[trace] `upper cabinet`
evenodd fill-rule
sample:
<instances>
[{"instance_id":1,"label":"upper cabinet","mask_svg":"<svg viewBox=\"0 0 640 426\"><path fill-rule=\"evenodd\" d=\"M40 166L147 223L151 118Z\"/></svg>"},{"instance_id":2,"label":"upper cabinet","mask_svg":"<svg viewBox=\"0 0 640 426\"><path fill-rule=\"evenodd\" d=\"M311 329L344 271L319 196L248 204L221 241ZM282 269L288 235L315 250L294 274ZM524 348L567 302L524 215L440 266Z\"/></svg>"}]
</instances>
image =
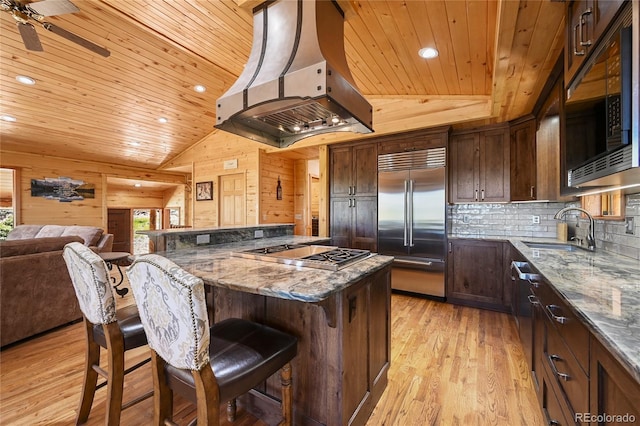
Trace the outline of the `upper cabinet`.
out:
<instances>
[{"instance_id":1,"label":"upper cabinet","mask_svg":"<svg viewBox=\"0 0 640 426\"><path fill-rule=\"evenodd\" d=\"M598 40L603 34L619 9L624 2L623 0L579 0L567 3L566 16L567 25L565 47L565 85L569 85L582 64L593 48Z\"/></svg>"},{"instance_id":2,"label":"upper cabinet","mask_svg":"<svg viewBox=\"0 0 640 426\"><path fill-rule=\"evenodd\" d=\"M330 165L331 169L330 176L330 193L331 197L372 196L377 196L377 147L376 143L362 143L351 145L340 145L330 148Z\"/></svg>"},{"instance_id":3,"label":"upper cabinet","mask_svg":"<svg viewBox=\"0 0 640 426\"><path fill-rule=\"evenodd\" d=\"M469 131L454 133L449 142L448 162L449 172L449 201L453 203L482 202L500 202L509 201L510 164L510 141L508 125L476 131Z\"/></svg>"},{"instance_id":4,"label":"upper cabinet","mask_svg":"<svg viewBox=\"0 0 640 426\"><path fill-rule=\"evenodd\" d=\"M536 142L536 121L535 117L531 116L513 123L510 128L510 185L511 201L529 201L537 199Z\"/></svg>"}]
</instances>

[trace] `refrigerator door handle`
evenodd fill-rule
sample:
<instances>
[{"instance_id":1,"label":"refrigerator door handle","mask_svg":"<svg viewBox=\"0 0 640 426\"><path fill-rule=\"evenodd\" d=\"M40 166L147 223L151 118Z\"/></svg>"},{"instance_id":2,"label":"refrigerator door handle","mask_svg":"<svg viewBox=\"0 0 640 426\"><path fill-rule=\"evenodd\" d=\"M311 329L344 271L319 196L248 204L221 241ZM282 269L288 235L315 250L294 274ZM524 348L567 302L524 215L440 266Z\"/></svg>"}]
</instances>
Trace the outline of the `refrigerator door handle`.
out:
<instances>
[{"instance_id":1,"label":"refrigerator door handle","mask_svg":"<svg viewBox=\"0 0 640 426\"><path fill-rule=\"evenodd\" d=\"M409 179L409 221L408 225L409 231L409 247L414 247L413 231L414 225L413 221L414 213L414 207L413 203L414 193L414 181Z\"/></svg>"},{"instance_id":2,"label":"refrigerator door handle","mask_svg":"<svg viewBox=\"0 0 640 426\"><path fill-rule=\"evenodd\" d=\"M403 231L404 239L404 246L407 247L408 245L408 210L407 206L408 200L408 182L406 179L404 182L404 196L403 211L404 227Z\"/></svg>"}]
</instances>

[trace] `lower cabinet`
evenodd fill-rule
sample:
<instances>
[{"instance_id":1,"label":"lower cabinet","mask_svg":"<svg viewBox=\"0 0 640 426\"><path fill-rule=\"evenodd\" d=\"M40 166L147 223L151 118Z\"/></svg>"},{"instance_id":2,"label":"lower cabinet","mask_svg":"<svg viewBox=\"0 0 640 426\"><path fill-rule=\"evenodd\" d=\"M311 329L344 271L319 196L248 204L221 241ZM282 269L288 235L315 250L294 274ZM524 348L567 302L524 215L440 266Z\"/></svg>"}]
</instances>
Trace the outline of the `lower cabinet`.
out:
<instances>
[{"instance_id":1,"label":"lower cabinet","mask_svg":"<svg viewBox=\"0 0 640 426\"><path fill-rule=\"evenodd\" d=\"M590 416L594 416L589 419L584 418L582 423L595 422L602 424L640 424L640 384L635 380L631 376L596 338L592 336L591 349Z\"/></svg>"},{"instance_id":2,"label":"lower cabinet","mask_svg":"<svg viewBox=\"0 0 640 426\"><path fill-rule=\"evenodd\" d=\"M388 383L387 375L391 360L391 266L389 265L357 281L319 302L313 303L247 293L221 287L211 287L209 302L211 321L218 321L232 317L243 318L269 325L298 337L298 354L292 361L294 424L301 425L353 426L364 425L381 397ZM281 387L279 375L275 374L254 391L238 400L250 413L262 413L260 417L271 419L266 423L275 424L279 421Z\"/></svg>"},{"instance_id":3,"label":"lower cabinet","mask_svg":"<svg viewBox=\"0 0 640 426\"><path fill-rule=\"evenodd\" d=\"M452 303L507 312L511 309L512 288L510 284L506 284L505 276L508 269L505 265L504 249L508 250L510 246L500 241L494 241L458 239L450 239L447 261L447 301Z\"/></svg>"},{"instance_id":4,"label":"lower cabinet","mask_svg":"<svg viewBox=\"0 0 640 426\"><path fill-rule=\"evenodd\" d=\"M635 424L640 421L640 384L600 342L575 313L566 300L557 293L552 284L540 275L539 280L532 280L529 286L529 300L531 304L531 322L523 321L521 316L517 315L521 336L528 340L522 344L526 348L529 338L533 352L528 360L534 384L543 414L548 425ZM515 249L511 257L518 257L519 252ZM521 303L515 303L516 310L520 309ZM518 291L524 291L524 286L518 286ZM531 330L522 330L523 325Z\"/></svg>"},{"instance_id":5,"label":"lower cabinet","mask_svg":"<svg viewBox=\"0 0 640 426\"><path fill-rule=\"evenodd\" d=\"M359 197L336 197L331 199L330 210L330 218L331 236L332 244L341 247L345 247L368 250L375 252L377 249L377 197L361 196Z\"/></svg>"}]
</instances>

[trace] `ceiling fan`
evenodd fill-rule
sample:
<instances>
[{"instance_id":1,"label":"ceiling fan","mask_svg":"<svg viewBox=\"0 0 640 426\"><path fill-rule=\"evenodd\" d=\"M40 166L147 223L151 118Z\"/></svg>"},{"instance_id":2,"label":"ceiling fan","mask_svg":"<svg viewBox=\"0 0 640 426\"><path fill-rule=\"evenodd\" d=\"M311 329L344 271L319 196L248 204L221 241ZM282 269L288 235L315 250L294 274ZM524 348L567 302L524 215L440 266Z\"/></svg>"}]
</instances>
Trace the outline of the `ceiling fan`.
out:
<instances>
[{"instance_id":1,"label":"ceiling fan","mask_svg":"<svg viewBox=\"0 0 640 426\"><path fill-rule=\"evenodd\" d=\"M110 52L106 49L49 22L45 21L45 17L79 12L80 11L70 0L44 0L32 3L22 3L16 0L0 0L0 9L11 14L17 23L18 29L27 50L36 51L44 51L39 38L34 26L28 21L32 20L42 25L43 28L56 34L89 50L102 56L106 57L110 56Z\"/></svg>"}]
</instances>

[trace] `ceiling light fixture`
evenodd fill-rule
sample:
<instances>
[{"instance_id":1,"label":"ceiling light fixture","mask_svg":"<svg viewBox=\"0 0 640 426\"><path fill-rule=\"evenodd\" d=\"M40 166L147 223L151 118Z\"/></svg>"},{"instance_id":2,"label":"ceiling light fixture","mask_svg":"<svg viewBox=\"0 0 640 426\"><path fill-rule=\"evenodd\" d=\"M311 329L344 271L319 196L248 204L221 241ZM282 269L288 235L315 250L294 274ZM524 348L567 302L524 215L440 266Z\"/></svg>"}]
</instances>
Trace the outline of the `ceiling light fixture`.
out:
<instances>
[{"instance_id":1,"label":"ceiling light fixture","mask_svg":"<svg viewBox=\"0 0 640 426\"><path fill-rule=\"evenodd\" d=\"M35 85L36 81L32 78L28 76L22 75L17 75L16 78L17 81L23 84L28 85Z\"/></svg>"},{"instance_id":2,"label":"ceiling light fixture","mask_svg":"<svg viewBox=\"0 0 640 426\"><path fill-rule=\"evenodd\" d=\"M196 92L201 93L205 92L206 91L206 87L204 85L198 84L193 87L193 88Z\"/></svg>"},{"instance_id":3,"label":"ceiling light fixture","mask_svg":"<svg viewBox=\"0 0 640 426\"><path fill-rule=\"evenodd\" d=\"M136 183L135 182L134 187L140 187L143 186L139 183Z\"/></svg>"},{"instance_id":4,"label":"ceiling light fixture","mask_svg":"<svg viewBox=\"0 0 640 426\"><path fill-rule=\"evenodd\" d=\"M293 128L294 131L297 132L301 130L301 127L298 125L294 125Z\"/></svg>"},{"instance_id":5,"label":"ceiling light fixture","mask_svg":"<svg viewBox=\"0 0 640 426\"><path fill-rule=\"evenodd\" d=\"M333 116L331 120L333 124L336 124L340 122L340 120L337 116Z\"/></svg>"},{"instance_id":6,"label":"ceiling light fixture","mask_svg":"<svg viewBox=\"0 0 640 426\"><path fill-rule=\"evenodd\" d=\"M2 115L1 114L0 119L7 122L15 122L18 120L14 117L9 115Z\"/></svg>"},{"instance_id":7,"label":"ceiling light fixture","mask_svg":"<svg viewBox=\"0 0 640 426\"><path fill-rule=\"evenodd\" d=\"M141 145L141 143L137 141L133 141L129 143L129 145L134 146L136 147Z\"/></svg>"},{"instance_id":8,"label":"ceiling light fixture","mask_svg":"<svg viewBox=\"0 0 640 426\"><path fill-rule=\"evenodd\" d=\"M168 122L168 119L164 117L160 117L159 119L158 117L158 122L163 123L163 124Z\"/></svg>"},{"instance_id":9,"label":"ceiling light fixture","mask_svg":"<svg viewBox=\"0 0 640 426\"><path fill-rule=\"evenodd\" d=\"M431 59L436 57L440 54L439 53L436 49L430 47L426 47L419 50L419 53L418 51L419 56L425 59Z\"/></svg>"}]
</instances>

